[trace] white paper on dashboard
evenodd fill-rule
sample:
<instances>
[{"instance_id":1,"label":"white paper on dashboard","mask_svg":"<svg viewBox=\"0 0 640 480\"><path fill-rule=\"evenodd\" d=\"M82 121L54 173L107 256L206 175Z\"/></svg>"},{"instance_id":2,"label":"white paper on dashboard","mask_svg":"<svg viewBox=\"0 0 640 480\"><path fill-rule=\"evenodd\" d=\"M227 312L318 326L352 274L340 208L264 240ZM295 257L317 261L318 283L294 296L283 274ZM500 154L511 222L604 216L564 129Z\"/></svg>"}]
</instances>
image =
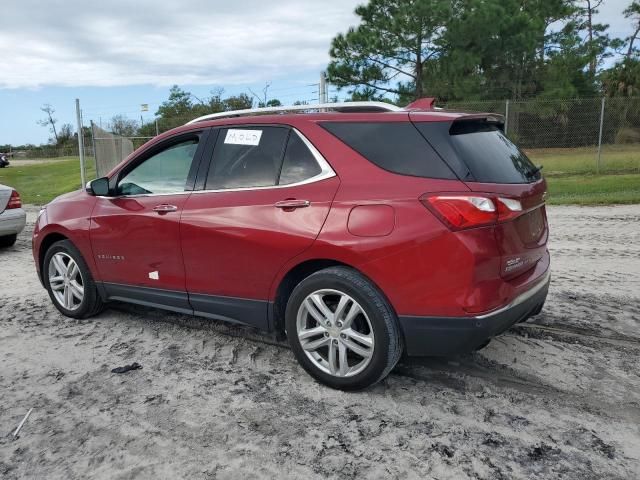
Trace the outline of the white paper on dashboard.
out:
<instances>
[{"instance_id":1,"label":"white paper on dashboard","mask_svg":"<svg viewBox=\"0 0 640 480\"><path fill-rule=\"evenodd\" d=\"M224 143L226 144L249 145L257 146L260 142L262 134L262 130L229 129L227 132Z\"/></svg>"}]
</instances>

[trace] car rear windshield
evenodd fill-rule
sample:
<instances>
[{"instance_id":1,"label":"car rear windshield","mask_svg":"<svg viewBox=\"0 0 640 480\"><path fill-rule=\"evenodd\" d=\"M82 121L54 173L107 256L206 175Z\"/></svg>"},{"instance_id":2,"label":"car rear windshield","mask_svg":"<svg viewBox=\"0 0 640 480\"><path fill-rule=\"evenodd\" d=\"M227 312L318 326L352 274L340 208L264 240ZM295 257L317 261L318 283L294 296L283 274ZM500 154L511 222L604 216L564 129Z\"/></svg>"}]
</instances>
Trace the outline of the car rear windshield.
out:
<instances>
[{"instance_id":1,"label":"car rear windshield","mask_svg":"<svg viewBox=\"0 0 640 480\"><path fill-rule=\"evenodd\" d=\"M446 161L451 165L463 163L467 167L472 178L461 176L464 180L473 180L485 183L529 183L539 180L541 176L539 171L521 150L510 141L496 124L483 119L473 119L471 120L458 120L448 125L449 129L443 129L441 122L424 122L416 123L416 127L433 145Z\"/></svg>"},{"instance_id":2,"label":"car rear windshield","mask_svg":"<svg viewBox=\"0 0 640 480\"><path fill-rule=\"evenodd\" d=\"M409 122L323 122L322 126L328 131L371 162L388 171L399 174L412 176L443 179L456 179L455 174L440 157L413 125Z\"/></svg>"}]
</instances>

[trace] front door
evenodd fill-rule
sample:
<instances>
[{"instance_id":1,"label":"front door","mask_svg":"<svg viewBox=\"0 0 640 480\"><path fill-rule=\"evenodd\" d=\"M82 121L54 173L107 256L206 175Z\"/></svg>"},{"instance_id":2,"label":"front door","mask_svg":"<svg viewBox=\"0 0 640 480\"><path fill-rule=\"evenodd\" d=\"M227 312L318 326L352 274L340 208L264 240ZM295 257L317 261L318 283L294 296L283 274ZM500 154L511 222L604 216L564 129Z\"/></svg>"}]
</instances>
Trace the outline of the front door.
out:
<instances>
[{"instance_id":1,"label":"front door","mask_svg":"<svg viewBox=\"0 0 640 480\"><path fill-rule=\"evenodd\" d=\"M252 325L262 329L267 329L268 298L270 287L277 273L285 263L311 246L326 219L339 182L331 168L312 145L297 131L288 127L257 126L220 129L204 189L193 193L185 203L181 224L181 236L190 302L196 313Z\"/></svg>"},{"instance_id":2,"label":"front door","mask_svg":"<svg viewBox=\"0 0 640 480\"><path fill-rule=\"evenodd\" d=\"M118 173L113 197L98 197L92 214L90 236L96 263L109 298L132 301L144 304L166 306L178 311L190 311L185 288L185 273L180 244L180 217L191 190L189 179L194 175L204 142L203 133L192 133L167 140L131 162Z\"/></svg>"}]
</instances>

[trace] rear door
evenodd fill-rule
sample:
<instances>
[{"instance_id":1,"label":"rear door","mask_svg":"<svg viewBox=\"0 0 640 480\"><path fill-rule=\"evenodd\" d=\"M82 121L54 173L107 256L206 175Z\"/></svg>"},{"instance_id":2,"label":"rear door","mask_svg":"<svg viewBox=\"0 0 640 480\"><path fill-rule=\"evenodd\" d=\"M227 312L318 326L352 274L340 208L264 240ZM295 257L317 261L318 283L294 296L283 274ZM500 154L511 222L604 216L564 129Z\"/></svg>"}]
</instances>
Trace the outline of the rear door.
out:
<instances>
[{"instance_id":1,"label":"rear door","mask_svg":"<svg viewBox=\"0 0 640 480\"><path fill-rule=\"evenodd\" d=\"M197 314L246 323L262 329L267 329L267 310L269 290L276 274L285 263L311 246L326 219L339 182L332 169L319 153L299 131L288 127L259 125L220 128L209 168L197 178L203 189L192 194L185 204L181 222L181 236L190 302Z\"/></svg>"},{"instance_id":2,"label":"rear door","mask_svg":"<svg viewBox=\"0 0 640 480\"><path fill-rule=\"evenodd\" d=\"M412 119L418 129L472 191L491 195L504 218L494 229L497 243L501 253L501 275L505 278L512 278L534 267L545 254L548 235L548 227L545 208L546 184L539 171L524 154L504 135L500 123L490 115L462 117L452 122L419 122L413 113Z\"/></svg>"}]
</instances>

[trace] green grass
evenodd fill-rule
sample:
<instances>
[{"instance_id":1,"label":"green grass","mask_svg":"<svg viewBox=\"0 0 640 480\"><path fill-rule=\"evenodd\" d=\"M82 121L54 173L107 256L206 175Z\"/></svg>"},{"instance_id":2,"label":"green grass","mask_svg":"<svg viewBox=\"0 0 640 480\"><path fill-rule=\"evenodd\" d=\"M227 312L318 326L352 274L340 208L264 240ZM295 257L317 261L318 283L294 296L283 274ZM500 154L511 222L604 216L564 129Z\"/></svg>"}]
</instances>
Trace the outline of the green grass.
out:
<instances>
[{"instance_id":1,"label":"green grass","mask_svg":"<svg viewBox=\"0 0 640 480\"><path fill-rule=\"evenodd\" d=\"M546 176L549 192L548 203L557 205L568 204L590 205L611 204L631 204L640 203L640 174L621 174L617 175L594 175Z\"/></svg>"},{"instance_id":2,"label":"green grass","mask_svg":"<svg viewBox=\"0 0 640 480\"><path fill-rule=\"evenodd\" d=\"M536 165L543 165L545 176L553 176L583 174L597 174L597 147L586 147L584 148L562 149L534 149L524 151ZM640 173L640 144L622 145L603 146L601 156L600 173Z\"/></svg>"},{"instance_id":3,"label":"green grass","mask_svg":"<svg viewBox=\"0 0 640 480\"><path fill-rule=\"evenodd\" d=\"M19 192L24 203L40 205L47 203L54 198L64 193L79 189L81 185L79 160L77 156L70 159L53 163L47 163L22 166L13 164L7 168L0 169L0 183L13 187ZM87 172L87 179L95 178L95 163L91 160L86 162Z\"/></svg>"},{"instance_id":4,"label":"green grass","mask_svg":"<svg viewBox=\"0 0 640 480\"><path fill-rule=\"evenodd\" d=\"M612 175L596 175L579 170L581 162L588 162L590 158L580 151L570 153L565 151L555 157L548 152L543 152L546 157L544 171L549 187L549 204L579 204L583 205L640 203L640 172L629 168L628 171L638 173L628 173ZM44 204L61 194L80 188L79 159L76 157L53 163L47 163L24 166L11 166L5 169L0 169L0 183L12 186L20 192L24 203L33 204ZM628 157L635 155L631 149L620 149L618 160L622 166ZM87 163L87 180L95 177L94 163L90 159ZM553 169L546 166L553 165Z\"/></svg>"},{"instance_id":5,"label":"green grass","mask_svg":"<svg viewBox=\"0 0 640 480\"><path fill-rule=\"evenodd\" d=\"M544 166L543 172L549 187L549 204L572 204L587 205L610 204L627 204L640 203L640 145L627 145L603 146L601 157L600 174L596 174L597 148L549 149L526 150L527 154L535 164Z\"/></svg>"}]
</instances>

